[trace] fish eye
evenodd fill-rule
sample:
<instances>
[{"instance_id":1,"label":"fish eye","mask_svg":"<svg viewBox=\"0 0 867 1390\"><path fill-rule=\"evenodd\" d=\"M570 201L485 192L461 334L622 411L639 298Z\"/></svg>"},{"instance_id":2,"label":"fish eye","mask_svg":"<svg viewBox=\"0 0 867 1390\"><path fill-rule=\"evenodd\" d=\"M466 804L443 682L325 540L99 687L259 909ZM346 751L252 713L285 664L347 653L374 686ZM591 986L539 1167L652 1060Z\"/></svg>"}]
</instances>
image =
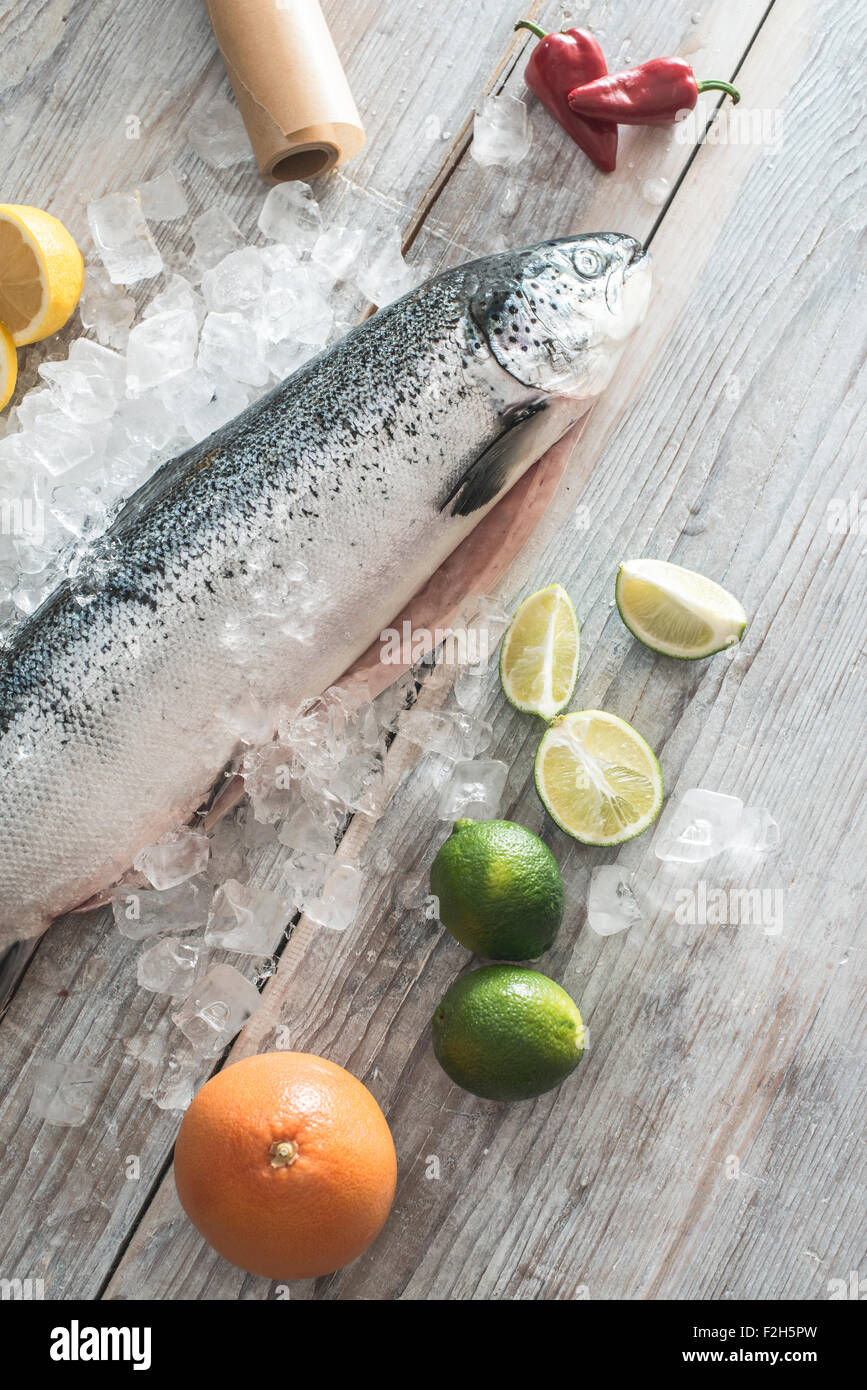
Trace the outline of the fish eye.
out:
<instances>
[{"instance_id":1,"label":"fish eye","mask_svg":"<svg viewBox=\"0 0 867 1390\"><path fill-rule=\"evenodd\" d=\"M582 277L591 278L599 275L604 267L604 260L600 253L591 249L583 248L576 251L573 258L576 270Z\"/></svg>"}]
</instances>

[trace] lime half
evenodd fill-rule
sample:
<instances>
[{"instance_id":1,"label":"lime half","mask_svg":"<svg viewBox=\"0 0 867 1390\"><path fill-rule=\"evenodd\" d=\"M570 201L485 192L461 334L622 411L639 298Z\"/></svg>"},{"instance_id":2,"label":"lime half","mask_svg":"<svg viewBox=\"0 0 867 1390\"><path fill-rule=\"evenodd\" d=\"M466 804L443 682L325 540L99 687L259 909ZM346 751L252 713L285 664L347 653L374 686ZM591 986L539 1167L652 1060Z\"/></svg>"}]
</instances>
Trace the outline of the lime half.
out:
<instances>
[{"instance_id":1,"label":"lime half","mask_svg":"<svg viewBox=\"0 0 867 1390\"><path fill-rule=\"evenodd\" d=\"M740 642L747 620L743 607L728 591L700 574L669 562L651 559L637 559L625 562L619 567L615 588L616 602L623 622L636 638L656 652L682 659L702 659Z\"/></svg>"},{"instance_id":2,"label":"lime half","mask_svg":"<svg viewBox=\"0 0 867 1390\"><path fill-rule=\"evenodd\" d=\"M548 813L567 834L589 845L615 845L639 835L657 818L663 801L663 782L658 760L644 739L625 720L604 711L590 710L570 713L555 720L541 741L535 760L535 787Z\"/></svg>"},{"instance_id":3,"label":"lime half","mask_svg":"<svg viewBox=\"0 0 867 1390\"><path fill-rule=\"evenodd\" d=\"M502 687L508 701L520 711L536 714L548 722L565 708L572 696L577 681L580 649L579 629L573 605L566 591L557 583L533 594L522 603L509 626L502 644L499 669Z\"/></svg>"}]
</instances>

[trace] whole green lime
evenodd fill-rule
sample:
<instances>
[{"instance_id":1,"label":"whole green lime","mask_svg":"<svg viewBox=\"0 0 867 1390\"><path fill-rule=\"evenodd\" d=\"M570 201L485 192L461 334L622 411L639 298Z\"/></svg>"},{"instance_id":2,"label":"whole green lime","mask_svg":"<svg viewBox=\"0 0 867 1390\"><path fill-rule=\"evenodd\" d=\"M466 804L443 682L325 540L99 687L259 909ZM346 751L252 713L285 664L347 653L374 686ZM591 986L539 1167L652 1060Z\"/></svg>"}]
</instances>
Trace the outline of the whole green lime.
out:
<instances>
[{"instance_id":1,"label":"whole green lime","mask_svg":"<svg viewBox=\"0 0 867 1390\"><path fill-rule=\"evenodd\" d=\"M433 1016L433 1039L435 1056L449 1077L462 1088L482 1098L504 1101L530 1099L555 1087L577 1067L584 1050L584 1028L578 1008L569 995L551 979L535 971L511 965L482 966L457 980L445 994Z\"/></svg>"},{"instance_id":2,"label":"whole green lime","mask_svg":"<svg viewBox=\"0 0 867 1390\"><path fill-rule=\"evenodd\" d=\"M431 892L439 899L439 918L454 937L468 949L491 960L535 960L552 945L563 917L564 893L560 869L550 849L530 830L506 820L478 821L458 820L448 840L442 845L433 862L430 877Z\"/></svg>"}]
</instances>

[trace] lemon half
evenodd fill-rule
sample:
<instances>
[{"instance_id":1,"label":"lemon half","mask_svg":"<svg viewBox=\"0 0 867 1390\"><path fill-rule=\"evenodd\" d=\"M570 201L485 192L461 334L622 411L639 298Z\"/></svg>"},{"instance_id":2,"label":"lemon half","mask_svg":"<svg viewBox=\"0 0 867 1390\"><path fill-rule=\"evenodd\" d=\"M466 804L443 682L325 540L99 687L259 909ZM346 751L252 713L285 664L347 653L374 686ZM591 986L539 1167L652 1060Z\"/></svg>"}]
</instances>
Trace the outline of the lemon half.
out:
<instances>
[{"instance_id":1,"label":"lemon half","mask_svg":"<svg viewBox=\"0 0 867 1390\"><path fill-rule=\"evenodd\" d=\"M0 323L5 325L17 347L41 341L59 330L68 320L77 306L84 284L84 262L76 243L62 223L43 210L21 205L1 204L0 209Z\"/></svg>"}]
</instances>

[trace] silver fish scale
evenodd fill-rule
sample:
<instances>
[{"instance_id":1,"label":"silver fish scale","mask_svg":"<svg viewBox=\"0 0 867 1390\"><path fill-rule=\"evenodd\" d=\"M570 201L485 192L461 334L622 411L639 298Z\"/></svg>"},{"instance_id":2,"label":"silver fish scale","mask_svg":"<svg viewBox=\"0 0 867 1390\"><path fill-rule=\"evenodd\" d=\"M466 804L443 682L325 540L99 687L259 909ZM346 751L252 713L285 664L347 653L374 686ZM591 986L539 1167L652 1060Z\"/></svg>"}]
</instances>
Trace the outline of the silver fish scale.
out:
<instances>
[{"instance_id":1,"label":"silver fish scale","mask_svg":"<svg viewBox=\"0 0 867 1390\"><path fill-rule=\"evenodd\" d=\"M442 504L501 431L504 413L540 396L497 362L466 313L473 293L495 274L509 286L527 269L516 256L495 258L447 273L367 321L215 435L165 466L133 497L98 547L95 592L75 595L67 584L16 631L0 665L0 944L38 932L54 917L119 879L139 849L189 818L240 745L225 711L252 692L276 716L336 681L483 516L492 501L465 517ZM312 639L303 642L282 628L299 598L298 561L318 594ZM544 415L515 477L566 429L583 408L573 404Z\"/></svg>"}]
</instances>

